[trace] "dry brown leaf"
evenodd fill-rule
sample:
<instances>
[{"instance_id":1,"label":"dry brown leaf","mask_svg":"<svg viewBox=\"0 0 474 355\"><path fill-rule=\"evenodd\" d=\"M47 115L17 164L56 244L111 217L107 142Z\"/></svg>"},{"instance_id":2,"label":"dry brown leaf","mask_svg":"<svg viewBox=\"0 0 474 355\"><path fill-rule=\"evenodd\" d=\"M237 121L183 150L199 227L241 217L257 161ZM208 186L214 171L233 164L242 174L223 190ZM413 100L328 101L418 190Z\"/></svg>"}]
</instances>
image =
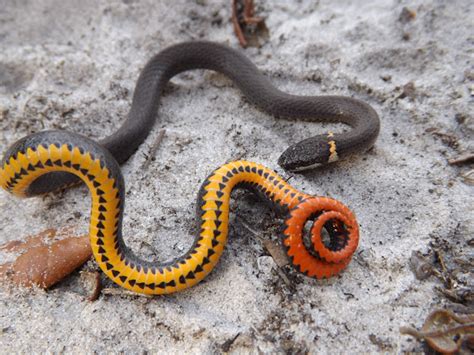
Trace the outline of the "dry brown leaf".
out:
<instances>
[{"instance_id":1,"label":"dry brown leaf","mask_svg":"<svg viewBox=\"0 0 474 355\"><path fill-rule=\"evenodd\" d=\"M464 317L458 316L447 310L436 310L429 315L420 331L409 327L403 327L400 329L401 333L411 335L419 339L424 339L431 348L444 354L451 354L459 351L464 340L469 341L474 334L474 315L469 315Z\"/></svg>"},{"instance_id":2,"label":"dry brown leaf","mask_svg":"<svg viewBox=\"0 0 474 355\"><path fill-rule=\"evenodd\" d=\"M56 236L57 232L55 229L48 229L42 232L41 232L36 235L27 237L25 240L14 240L0 246L0 251L15 252L23 252L31 248L38 246L43 245L47 239L52 239Z\"/></svg>"},{"instance_id":3,"label":"dry brown leaf","mask_svg":"<svg viewBox=\"0 0 474 355\"><path fill-rule=\"evenodd\" d=\"M6 264L0 265L0 279L6 279L18 285L27 286L31 286L35 285L44 288L48 288L61 280L72 272L90 258L92 252L88 236L76 237L67 237L58 241L52 240L57 234L55 230L47 230L29 238L24 242L10 242L0 247L0 250L12 252L23 252L15 261Z\"/></svg>"}]
</instances>

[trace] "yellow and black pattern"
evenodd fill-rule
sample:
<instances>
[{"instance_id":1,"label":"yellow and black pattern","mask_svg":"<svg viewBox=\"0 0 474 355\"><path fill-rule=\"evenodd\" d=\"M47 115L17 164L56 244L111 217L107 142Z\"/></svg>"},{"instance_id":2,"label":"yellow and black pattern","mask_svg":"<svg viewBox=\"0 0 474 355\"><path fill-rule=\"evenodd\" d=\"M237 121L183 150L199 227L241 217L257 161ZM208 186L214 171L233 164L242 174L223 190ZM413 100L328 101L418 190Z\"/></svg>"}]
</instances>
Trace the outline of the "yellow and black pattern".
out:
<instances>
[{"instance_id":1,"label":"yellow and black pattern","mask_svg":"<svg viewBox=\"0 0 474 355\"><path fill-rule=\"evenodd\" d=\"M213 172L202 185L198 195L198 212L201 222L201 229L189 251L184 255L166 263L153 263L140 260L123 242L121 228L124 205L124 183L118 164L108 152L97 144L81 136L66 132L54 131L35 134L20 140L7 152L0 169L0 183L3 188L18 196L30 196L28 188L39 177L49 173L61 171L71 173L83 180L91 191L92 202L90 224L90 237L93 253L100 267L108 277L121 286L136 292L150 294L167 294L183 290L201 281L214 267L222 254L227 240L229 219L229 207L232 190L239 185L256 190L282 212L301 225L289 224L283 234L284 245L297 269L313 277L326 277L334 273L331 264L321 260L312 267L319 269L323 263L328 264L324 273L307 270L308 261L299 257L311 258L298 249L302 243L297 234L302 233L305 219L300 218L303 202L310 201L312 208L317 206L316 198L299 192L287 183L273 171L261 165L245 161L238 161L225 164ZM342 225L338 227L337 248L339 254L349 243L352 250L357 245L358 235L348 233ZM342 257L338 256L336 270L344 268L348 261L341 264ZM305 216L318 217L315 209L307 212ZM343 219L344 224L357 233L357 228L349 225L348 219ZM332 258L333 250L326 248L325 253Z\"/></svg>"}]
</instances>

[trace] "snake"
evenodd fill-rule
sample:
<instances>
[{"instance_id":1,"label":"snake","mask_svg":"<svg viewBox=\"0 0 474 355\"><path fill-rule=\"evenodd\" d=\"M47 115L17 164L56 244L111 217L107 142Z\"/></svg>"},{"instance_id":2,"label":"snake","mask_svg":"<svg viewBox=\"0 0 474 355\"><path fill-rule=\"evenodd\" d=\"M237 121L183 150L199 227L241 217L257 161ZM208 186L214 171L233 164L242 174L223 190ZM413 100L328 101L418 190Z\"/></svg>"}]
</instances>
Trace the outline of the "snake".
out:
<instances>
[{"instance_id":1,"label":"snake","mask_svg":"<svg viewBox=\"0 0 474 355\"><path fill-rule=\"evenodd\" d=\"M266 76L242 53L227 46L207 41L185 42L168 47L150 59L141 72L137 81L130 110L127 117L117 131L99 142L108 149L120 164L124 163L138 148L147 137L155 123L159 104L163 90L172 77L185 71L196 69L205 69L219 72L230 78L241 91L247 100L263 111L275 117L283 119L331 122L343 122L352 128L346 132L336 133L331 132L310 137L288 147L278 159L278 164L284 169L290 171L301 171L330 163L367 150L372 147L379 133L380 121L376 112L369 104L353 98L341 96L300 96L288 94L276 88ZM67 187L77 182L78 178L71 174L63 172L56 172L44 176L33 182L29 188L32 193L45 193Z\"/></svg>"},{"instance_id":2,"label":"snake","mask_svg":"<svg viewBox=\"0 0 474 355\"><path fill-rule=\"evenodd\" d=\"M35 196L29 187L40 178L53 173L65 173L73 175L84 182L90 190L91 206L89 233L93 254L102 271L117 284L134 292L148 294L168 294L186 289L198 283L208 275L221 257L228 237L231 192L237 188L245 188L253 191L285 219L281 227L280 239L291 263L299 272L314 278L327 278L340 272L348 265L359 241L359 229L354 214L342 203L331 198L314 196L303 193L294 188L272 170L259 164L242 160L229 162L214 170L204 181L199 190L197 200L197 217L200 227L188 252L168 262L152 262L141 259L124 243L122 235L122 223L125 205L125 187L119 164L110 152L100 144L81 135L65 131L44 131L21 138L8 149L0 164L0 186L7 191L21 197Z\"/></svg>"}]
</instances>

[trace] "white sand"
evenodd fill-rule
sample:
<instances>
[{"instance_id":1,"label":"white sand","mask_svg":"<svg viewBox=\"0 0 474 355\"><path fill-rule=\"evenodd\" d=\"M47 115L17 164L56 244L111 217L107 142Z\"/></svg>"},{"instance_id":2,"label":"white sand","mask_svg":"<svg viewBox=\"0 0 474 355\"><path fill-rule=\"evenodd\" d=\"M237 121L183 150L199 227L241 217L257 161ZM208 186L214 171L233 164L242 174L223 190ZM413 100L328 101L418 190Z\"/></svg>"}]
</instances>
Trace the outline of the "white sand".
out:
<instances>
[{"instance_id":1,"label":"white sand","mask_svg":"<svg viewBox=\"0 0 474 355\"><path fill-rule=\"evenodd\" d=\"M366 155L318 171L294 176L290 183L306 192L338 198L356 212L361 228L361 242L355 258L343 275L321 283L293 274L295 292L286 287L260 242L239 221L241 217L262 233L270 237L280 222L247 192L233 202L229 242L221 261L206 281L185 292L165 297L103 296L92 304L83 297L79 272L49 291L0 288L0 352L125 352L214 353L223 351L277 353L320 353L421 351L423 345L399 334L400 325L420 325L430 310L448 304L448 300L434 289L443 286L438 279L416 280L407 261L414 249L428 252L430 243L444 244L447 257L456 257L472 251L467 244L473 233L473 190L461 177L470 167L449 166L446 159L473 148L472 96L474 91L472 1L374 1L366 5L353 1L256 1L270 31L270 38L261 49L241 50L284 91L307 95L329 94L353 96L369 102L381 116L382 131L374 149ZM208 39L238 47L230 21L230 1L91 1L40 0L3 2L0 11L0 152L27 133L56 128L75 131L98 139L114 131L128 111L136 78L147 59L170 44L196 39ZM176 77L159 110L159 123L137 153L122 167L128 188L124 233L128 244L141 256L163 260L182 254L191 243L194 230L194 202L199 185L209 172L228 160L241 157L262 163L289 177L276 163L280 153L291 143L338 126L277 120L253 108L224 76L196 70ZM25 237L50 227L73 226L79 235L88 229L89 193L83 188L23 201L0 191L0 243ZM167 132L155 160L146 171L140 170L161 128ZM417 12L416 19L404 24L398 19L404 5ZM435 132L455 135L459 146L451 149ZM412 81L415 86L415 97L400 98L402 87ZM85 268L94 269L93 260Z\"/></svg>"}]
</instances>

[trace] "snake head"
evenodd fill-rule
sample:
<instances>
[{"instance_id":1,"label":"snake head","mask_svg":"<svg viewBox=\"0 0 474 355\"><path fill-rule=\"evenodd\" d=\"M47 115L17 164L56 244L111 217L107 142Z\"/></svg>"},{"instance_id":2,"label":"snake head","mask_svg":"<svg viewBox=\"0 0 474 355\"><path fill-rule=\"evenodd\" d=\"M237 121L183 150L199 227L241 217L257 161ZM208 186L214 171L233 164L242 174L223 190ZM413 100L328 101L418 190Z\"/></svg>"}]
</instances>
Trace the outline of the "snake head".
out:
<instances>
[{"instance_id":1,"label":"snake head","mask_svg":"<svg viewBox=\"0 0 474 355\"><path fill-rule=\"evenodd\" d=\"M324 135L319 135L304 140L287 148L279 158L278 163L282 168L288 171L301 171L318 167L337 160L336 146L335 141Z\"/></svg>"}]
</instances>

